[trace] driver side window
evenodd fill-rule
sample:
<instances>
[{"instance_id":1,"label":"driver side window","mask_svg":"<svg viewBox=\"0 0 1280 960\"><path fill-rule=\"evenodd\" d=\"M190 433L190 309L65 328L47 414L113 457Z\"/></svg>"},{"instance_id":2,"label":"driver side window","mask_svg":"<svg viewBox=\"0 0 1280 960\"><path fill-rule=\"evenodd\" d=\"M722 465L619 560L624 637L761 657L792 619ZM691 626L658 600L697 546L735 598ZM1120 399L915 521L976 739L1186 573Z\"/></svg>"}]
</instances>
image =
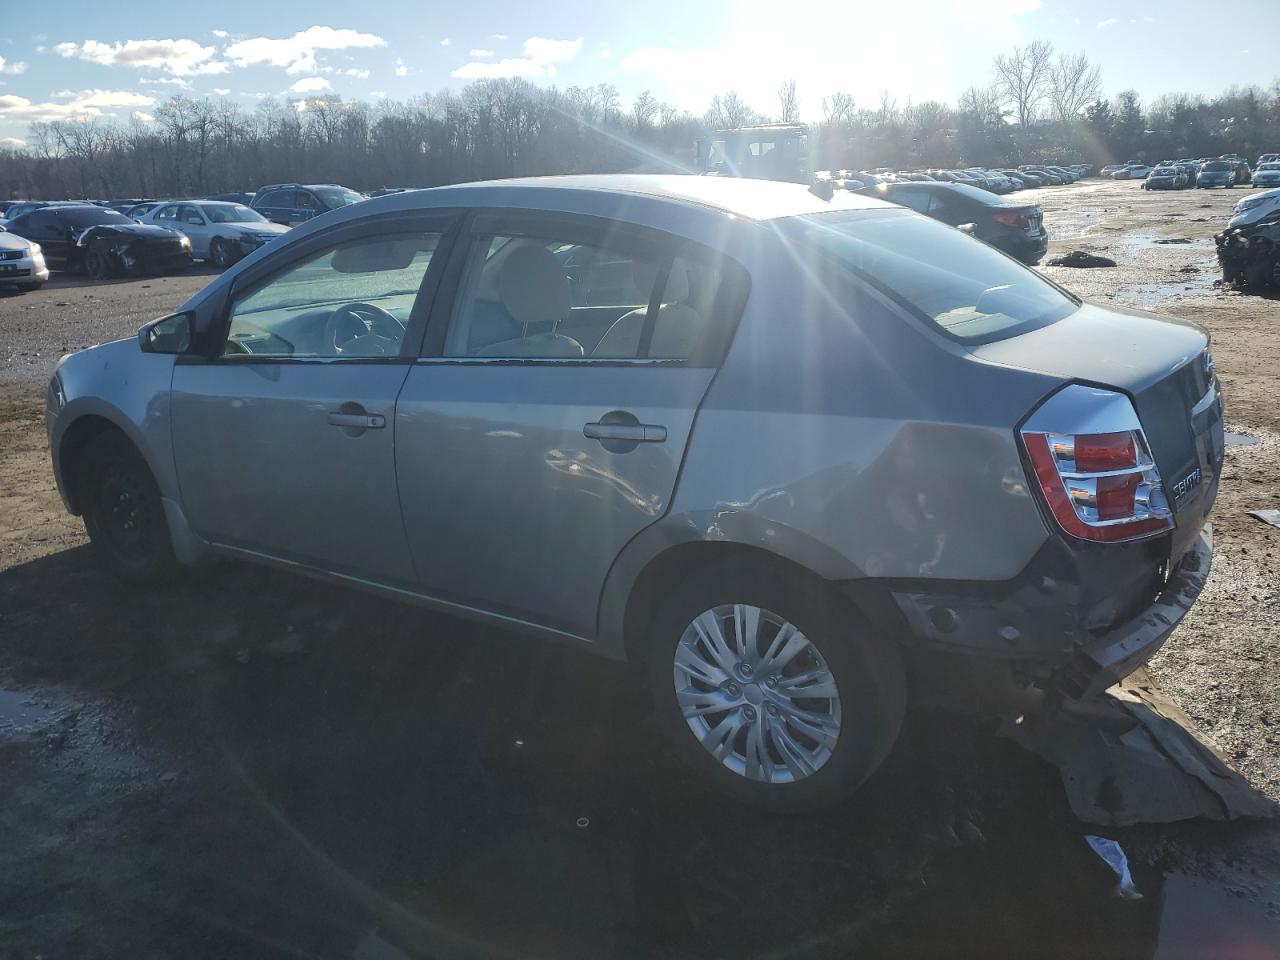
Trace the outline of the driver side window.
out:
<instances>
[{"instance_id":1,"label":"driver side window","mask_svg":"<svg viewBox=\"0 0 1280 960\"><path fill-rule=\"evenodd\" d=\"M236 298L233 303L223 357L237 360L393 357L399 355L409 317L441 234L420 231L363 237L337 244L302 260Z\"/></svg>"}]
</instances>

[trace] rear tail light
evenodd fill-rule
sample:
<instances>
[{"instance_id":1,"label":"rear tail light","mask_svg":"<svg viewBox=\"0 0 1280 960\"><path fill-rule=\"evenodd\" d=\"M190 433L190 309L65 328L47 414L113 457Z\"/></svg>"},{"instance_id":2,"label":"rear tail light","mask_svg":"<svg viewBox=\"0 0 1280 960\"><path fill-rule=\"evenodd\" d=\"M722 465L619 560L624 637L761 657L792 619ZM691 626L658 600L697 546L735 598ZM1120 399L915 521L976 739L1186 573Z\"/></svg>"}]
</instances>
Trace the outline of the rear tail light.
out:
<instances>
[{"instance_id":1,"label":"rear tail light","mask_svg":"<svg viewBox=\"0 0 1280 960\"><path fill-rule=\"evenodd\" d=\"M1066 533L1079 539L1100 542L1128 541L1157 535L1173 528L1174 520L1158 470L1132 402L1121 393L1073 384L1058 392L1041 406L1020 431L1033 480L1055 520Z\"/></svg>"},{"instance_id":2,"label":"rear tail light","mask_svg":"<svg viewBox=\"0 0 1280 960\"><path fill-rule=\"evenodd\" d=\"M1009 226L1019 228L1026 228L1029 224L1028 214L1024 211L999 211L992 214L992 218L997 222Z\"/></svg>"}]
</instances>

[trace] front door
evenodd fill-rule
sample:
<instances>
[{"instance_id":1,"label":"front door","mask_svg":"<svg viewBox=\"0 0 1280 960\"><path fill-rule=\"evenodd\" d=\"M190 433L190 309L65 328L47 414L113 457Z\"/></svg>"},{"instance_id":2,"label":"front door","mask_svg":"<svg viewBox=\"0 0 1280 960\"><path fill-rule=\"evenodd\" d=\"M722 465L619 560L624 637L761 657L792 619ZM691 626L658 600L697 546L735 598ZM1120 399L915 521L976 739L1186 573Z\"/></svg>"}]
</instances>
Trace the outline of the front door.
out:
<instances>
[{"instance_id":1,"label":"front door","mask_svg":"<svg viewBox=\"0 0 1280 960\"><path fill-rule=\"evenodd\" d=\"M175 227L190 239L193 257L200 259L207 259L209 255L209 246L211 231L210 226L198 207L193 204L181 204L178 209L178 222Z\"/></svg>"},{"instance_id":2,"label":"front door","mask_svg":"<svg viewBox=\"0 0 1280 960\"><path fill-rule=\"evenodd\" d=\"M205 359L183 357L175 367L172 394L173 437L183 503L194 530L215 543L363 578L385 581L411 581L412 565L405 539L396 487L394 438L395 403L421 336L429 268L443 229L439 218L339 229L336 240L317 235L288 265L250 275L232 293L226 334L217 356Z\"/></svg>"},{"instance_id":3,"label":"front door","mask_svg":"<svg viewBox=\"0 0 1280 960\"><path fill-rule=\"evenodd\" d=\"M423 592L449 602L584 637L593 636L599 597L606 574L625 543L667 511L694 418L740 308L732 293L743 288L739 268L663 235L626 231L567 216L532 217L514 212L478 216L448 269L459 289L450 309L434 311L425 354L410 372L396 408L397 470L405 524Z\"/></svg>"}]
</instances>

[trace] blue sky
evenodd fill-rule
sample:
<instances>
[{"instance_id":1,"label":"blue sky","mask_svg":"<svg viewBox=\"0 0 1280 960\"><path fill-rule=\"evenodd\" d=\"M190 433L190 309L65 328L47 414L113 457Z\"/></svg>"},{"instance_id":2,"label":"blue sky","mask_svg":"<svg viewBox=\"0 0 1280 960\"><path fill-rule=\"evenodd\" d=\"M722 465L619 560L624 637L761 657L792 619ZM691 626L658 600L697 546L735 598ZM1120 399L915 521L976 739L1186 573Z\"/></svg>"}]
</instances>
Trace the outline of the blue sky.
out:
<instances>
[{"instance_id":1,"label":"blue sky","mask_svg":"<svg viewBox=\"0 0 1280 960\"><path fill-rule=\"evenodd\" d=\"M820 116L822 95L838 90L852 93L860 105L873 106L885 89L902 104L911 99L953 99L965 86L989 83L991 58L1015 44L1046 38L1062 50L1085 51L1101 68L1107 94L1134 87L1147 99L1165 92L1217 93L1231 84L1269 84L1280 76L1280 0L1176 0L1126 4L1110 0L900 0L823 4L714 0L647 0L637 3L501 0L487 2L224 0L214 3L144 0L39 4L9 1L0 17L0 142L24 140L31 120L90 115L113 121L147 116L171 93L230 98L249 106L266 96L290 98L328 92L356 99L399 98L465 84L470 77L519 75L539 84L575 85L614 82L626 103L644 89L677 106L701 114L713 94L735 88L758 110L773 112L779 81L796 78L805 118Z\"/></svg>"}]
</instances>

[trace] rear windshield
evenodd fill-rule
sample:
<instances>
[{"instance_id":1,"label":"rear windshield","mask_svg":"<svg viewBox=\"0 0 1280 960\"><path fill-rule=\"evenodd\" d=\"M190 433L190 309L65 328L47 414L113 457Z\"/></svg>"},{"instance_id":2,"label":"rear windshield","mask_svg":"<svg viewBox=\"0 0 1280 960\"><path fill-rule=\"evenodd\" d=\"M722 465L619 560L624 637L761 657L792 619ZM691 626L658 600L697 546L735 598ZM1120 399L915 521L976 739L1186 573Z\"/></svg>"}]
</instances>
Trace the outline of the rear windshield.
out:
<instances>
[{"instance_id":1,"label":"rear windshield","mask_svg":"<svg viewBox=\"0 0 1280 960\"><path fill-rule=\"evenodd\" d=\"M1216 172L1227 171L1233 169L1233 165L1226 162L1218 161L1205 164L1204 170L1212 172Z\"/></svg>"},{"instance_id":2,"label":"rear windshield","mask_svg":"<svg viewBox=\"0 0 1280 960\"><path fill-rule=\"evenodd\" d=\"M828 287L841 281L829 268L852 271L955 339L970 343L984 343L1021 334L1060 320L1077 310L1077 303L1033 271L958 230L907 211L888 210L826 213L787 218L777 225L804 270Z\"/></svg>"}]
</instances>

